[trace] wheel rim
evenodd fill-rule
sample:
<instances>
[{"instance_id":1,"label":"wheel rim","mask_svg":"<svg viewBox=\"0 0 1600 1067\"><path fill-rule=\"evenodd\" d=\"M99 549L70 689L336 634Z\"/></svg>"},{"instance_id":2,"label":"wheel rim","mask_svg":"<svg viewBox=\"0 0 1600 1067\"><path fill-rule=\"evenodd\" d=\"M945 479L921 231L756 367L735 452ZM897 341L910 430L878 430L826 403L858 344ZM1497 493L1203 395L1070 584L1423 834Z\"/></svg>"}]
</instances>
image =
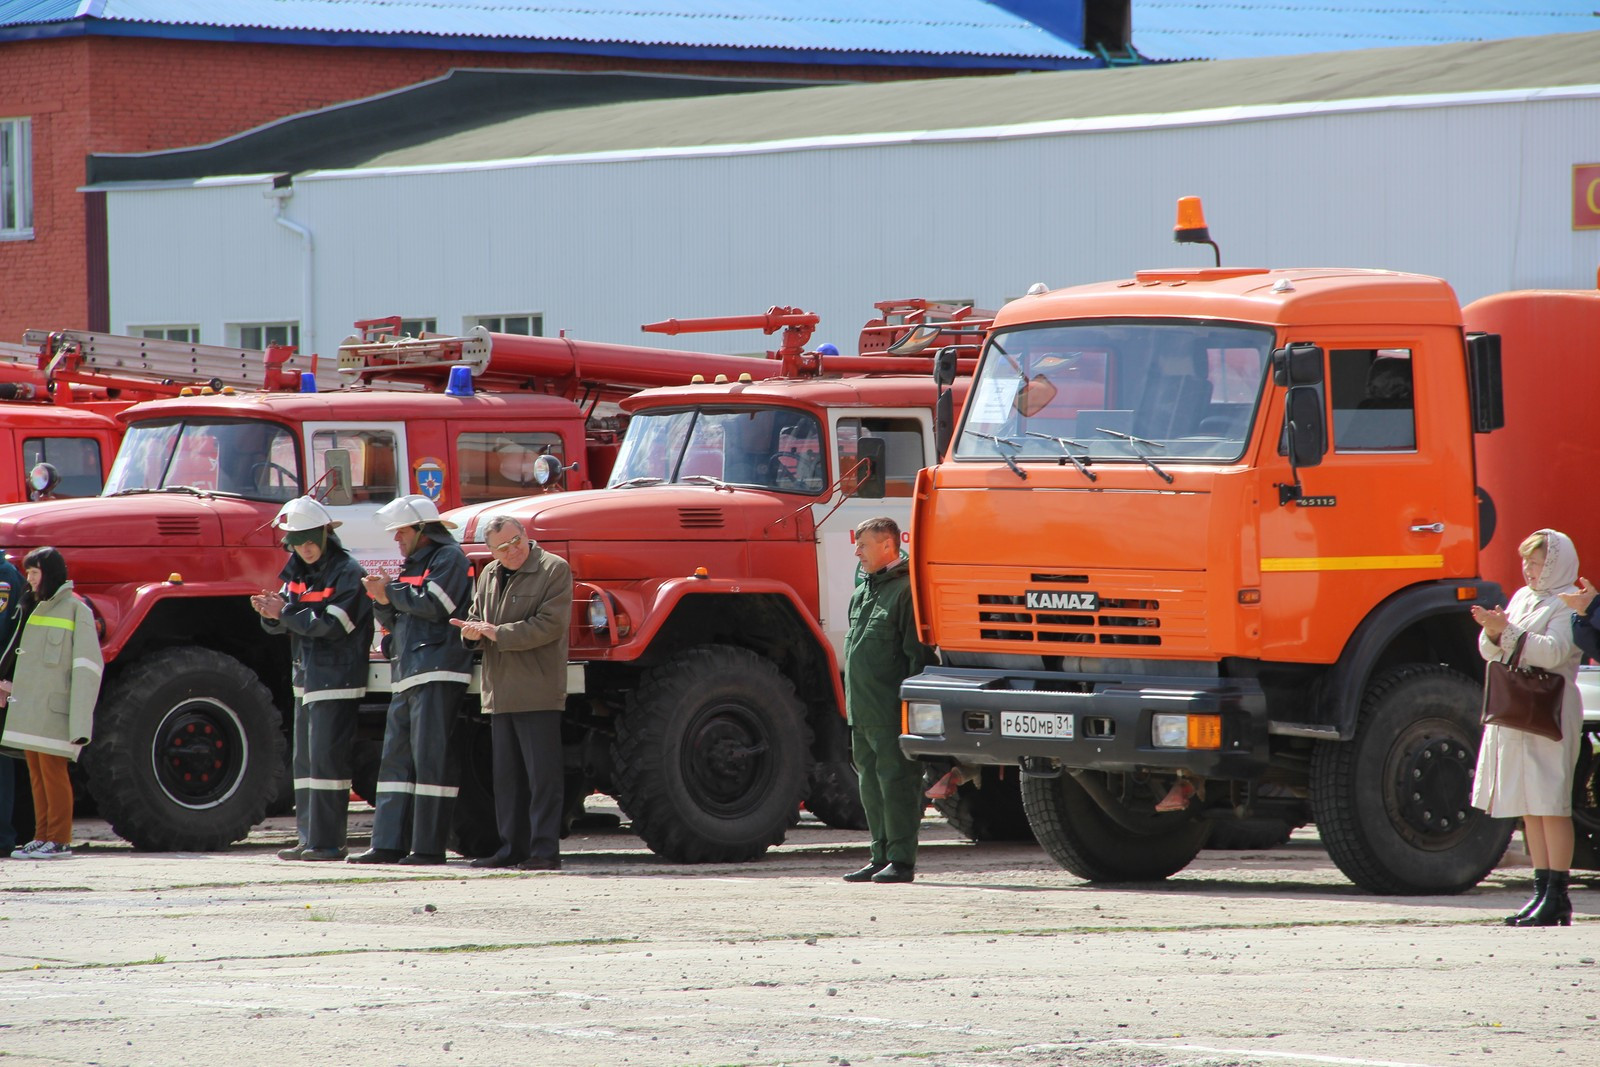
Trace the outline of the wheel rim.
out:
<instances>
[{"instance_id":1,"label":"wheel rim","mask_svg":"<svg viewBox=\"0 0 1600 1067\"><path fill-rule=\"evenodd\" d=\"M1414 722L1396 739L1387 761L1385 799L1391 822L1400 836L1413 846L1428 851L1443 851L1456 846L1470 831L1478 816L1469 804L1476 761L1475 745L1451 722L1435 719Z\"/></svg>"},{"instance_id":2,"label":"wheel rim","mask_svg":"<svg viewBox=\"0 0 1600 1067\"><path fill-rule=\"evenodd\" d=\"M770 739L761 716L743 704L721 703L704 707L695 714L686 731L680 770L690 798L701 809L720 818L736 818L760 808L770 787L774 772L770 753Z\"/></svg>"},{"instance_id":3,"label":"wheel rim","mask_svg":"<svg viewBox=\"0 0 1600 1067\"><path fill-rule=\"evenodd\" d=\"M167 797L181 807L198 810L211 808L226 802L237 791L249 762L249 742L238 714L225 704L204 697L185 701L168 711L156 728L152 743L152 765L156 780Z\"/></svg>"}]
</instances>

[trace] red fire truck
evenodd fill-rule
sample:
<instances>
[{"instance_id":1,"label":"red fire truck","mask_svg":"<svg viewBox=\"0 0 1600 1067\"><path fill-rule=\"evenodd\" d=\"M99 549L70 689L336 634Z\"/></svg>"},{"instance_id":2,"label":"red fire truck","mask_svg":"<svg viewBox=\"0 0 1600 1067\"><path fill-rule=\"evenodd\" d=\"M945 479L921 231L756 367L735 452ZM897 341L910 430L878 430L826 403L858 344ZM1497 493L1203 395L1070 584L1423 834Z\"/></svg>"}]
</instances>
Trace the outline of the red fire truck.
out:
<instances>
[{"instance_id":1,"label":"red fire truck","mask_svg":"<svg viewBox=\"0 0 1600 1067\"><path fill-rule=\"evenodd\" d=\"M547 549L567 558L573 569L579 612L570 653L583 672L570 695L565 729L570 804L593 789L615 796L650 849L679 863L750 860L783 839L802 802L832 825L860 826L861 818L842 714L840 652L854 575L853 530L858 521L885 513L908 521L916 474L934 459L935 392L927 351L977 342L986 323L972 308L892 300L865 330L857 357L806 350L816 317L779 308L780 315L661 323L646 328L663 332L749 328L786 331L782 349L769 354L785 368L782 379L701 383L643 391L621 402L631 419L607 489L476 506L453 513L472 552L484 556L480 527L491 515L510 513ZM467 781L464 806L488 803L490 783ZM480 813L475 823L492 833L493 820Z\"/></svg>"},{"instance_id":2,"label":"red fire truck","mask_svg":"<svg viewBox=\"0 0 1600 1067\"><path fill-rule=\"evenodd\" d=\"M37 545L53 544L66 554L78 592L87 597L103 625L106 671L92 742L82 758L88 785L113 830L144 850L206 850L243 838L277 795L284 764L281 715L291 702L286 642L264 641L247 597L275 584L284 556L269 522L284 501L312 490L325 497L353 554L372 567L397 562L393 543L372 516L398 494L421 492L447 508L542 488L522 485L529 457L548 456L572 488L605 480L619 436L601 407L637 387L688 381L692 373L764 375L778 371L761 360L478 332L466 337L395 341L391 324L382 321L341 349L340 368L348 387L328 391L267 391L290 385L315 390L290 368L252 393L209 388L132 406L121 414L127 431L100 498L0 506L0 547L15 558ZM165 370L82 361L57 368L57 379L93 387L170 377ZM374 664L373 694L388 688L387 665Z\"/></svg>"}]
</instances>

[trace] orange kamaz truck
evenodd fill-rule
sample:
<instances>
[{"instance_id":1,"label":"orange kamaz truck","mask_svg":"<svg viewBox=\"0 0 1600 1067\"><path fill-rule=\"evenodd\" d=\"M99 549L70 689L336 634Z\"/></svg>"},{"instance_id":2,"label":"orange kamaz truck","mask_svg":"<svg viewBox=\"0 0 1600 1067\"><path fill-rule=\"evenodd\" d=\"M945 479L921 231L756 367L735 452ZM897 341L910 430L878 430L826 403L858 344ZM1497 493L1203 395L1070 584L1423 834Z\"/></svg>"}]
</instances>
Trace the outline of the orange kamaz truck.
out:
<instances>
[{"instance_id":1,"label":"orange kamaz truck","mask_svg":"<svg viewBox=\"0 0 1600 1067\"><path fill-rule=\"evenodd\" d=\"M1029 295L1005 306L987 336L966 406L941 463L919 475L913 513L914 588L923 640L939 646L944 662L904 683L905 753L974 769L1017 768L1027 820L1050 856L1091 881L1162 879L1188 865L1221 821L1268 817L1304 822L1307 804L1333 860L1355 884L1380 893L1453 893L1472 887L1499 861L1513 828L1470 807L1483 673L1470 606L1505 603L1517 542L1532 530L1598 512L1579 464L1558 475L1550 445L1554 410L1503 403L1501 343L1507 381L1538 378L1545 396L1594 396L1600 361L1569 358L1594 347L1600 331L1572 339L1562 360L1539 343L1539 294L1508 294L1473 306L1496 332L1473 328L1446 281L1380 270L1208 268L1140 272L1131 278ZM1568 498L1549 513L1518 483L1529 479ZM1499 483L1482 487L1475 442ZM1600 294L1588 293L1586 322L1600 324ZM1576 529L1580 551L1600 551Z\"/></svg>"}]
</instances>

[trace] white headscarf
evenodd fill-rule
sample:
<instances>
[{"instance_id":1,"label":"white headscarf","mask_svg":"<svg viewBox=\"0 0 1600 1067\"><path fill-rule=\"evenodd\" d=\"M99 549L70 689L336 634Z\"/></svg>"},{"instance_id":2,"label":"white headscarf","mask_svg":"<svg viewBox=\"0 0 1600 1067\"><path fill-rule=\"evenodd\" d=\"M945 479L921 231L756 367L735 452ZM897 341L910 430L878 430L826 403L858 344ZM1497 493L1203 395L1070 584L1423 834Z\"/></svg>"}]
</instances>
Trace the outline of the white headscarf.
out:
<instances>
[{"instance_id":1,"label":"white headscarf","mask_svg":"<svg viewBox=\"0 0 1600 1067\"><path fill-rule=\"evenodd\" d=\"M1528 587L1538 598L1542 599L1573 590L1579 573L1579 560L1574 544L1568 536L1553 529L1543 529L1535 532L1545 535L1545 564L1536 582Z\"/></svg>"}]
</instances>

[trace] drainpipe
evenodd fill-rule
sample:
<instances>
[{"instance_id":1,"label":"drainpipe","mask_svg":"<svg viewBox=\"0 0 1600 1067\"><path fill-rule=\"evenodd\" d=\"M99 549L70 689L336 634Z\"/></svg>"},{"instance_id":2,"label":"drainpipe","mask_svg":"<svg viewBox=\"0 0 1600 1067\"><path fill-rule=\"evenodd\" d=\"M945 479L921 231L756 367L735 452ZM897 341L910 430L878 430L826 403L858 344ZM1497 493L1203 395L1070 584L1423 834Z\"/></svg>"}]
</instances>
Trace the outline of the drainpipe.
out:
<instances>
[{"instance_id":1,"label":"drainpipe","mask_svg":"<svg viewBox=\"0 0 1600 1067\"><path fill-rule=\"evenodd\" d=\"M274 176L272 186L264 195L274 200L274 222L300 236L302 243L302 292L301 327L299 351L313 355L317 354L314 297L314 238L309 228L284 215L285 202L293 195L292 174L284 173Z\"/></svg>"}]
</instances>

